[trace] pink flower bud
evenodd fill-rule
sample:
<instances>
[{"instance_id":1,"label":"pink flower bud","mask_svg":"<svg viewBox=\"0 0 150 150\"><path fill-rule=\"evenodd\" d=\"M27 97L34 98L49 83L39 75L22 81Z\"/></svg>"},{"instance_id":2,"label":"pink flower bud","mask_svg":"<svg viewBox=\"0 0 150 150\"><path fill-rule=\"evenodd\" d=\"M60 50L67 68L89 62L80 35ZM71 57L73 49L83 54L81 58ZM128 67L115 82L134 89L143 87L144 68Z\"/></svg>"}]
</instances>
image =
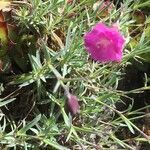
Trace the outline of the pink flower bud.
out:
<instances>
[{"instance_id":1,"label":"pink flower bud","mask_svg":"<svg viewBox=\"0 0 150 150\"><path fill-rule=\"evenodd\" d=\"M98 0L93 6L94 11L95 10L99 7L99 9L97 13L99 14L99 12L103 11L103 13L101 15L105 17L105 16L109 15L110 12L111 14L112 9L113 11L114 6L112 2L109 1L111 0L106 0L102 2L102 0Z\"/></svg>"},{"instance_id":2,"label":"pink flower bud","mask_svg":"<svg viewBox=\"0 0 150 150\"><path fill-rule=\"evenodd\" d=\"M122 58L123 49L125 44L125 40L122 34L119 32L119 28L116 27L116 25L114 25L111 27L109 27L102 23L97 23L99 24L95 25L91 31L85 34L84 38L85 46L87 51L90 55L93 60L100 62L108 62L113 61L120 62Z\"/></svg>"},{"instance_id":3,"label":"pink flower bud","mask_svg":"<svg viewBox=\"0 0 150 150\"><path fill-rule=\"evenodd\" d=\"M72 3L74 1L72 0L67 0L67 3Z\"/></svg>"},{"instance_id":4,"label":"pink flower bud","mask_svg":"<svg viewBox=\"0 0 150 150\"><path fill-rule=\"evenodd\" d=\"M78 113L79 111L79 107L80 107L78 102L78 98L75 96L69 93L67 95L68 101L67 99L67 104L68 108L72 115L73 114L74 115Z\"/></svg>"}]
</instances>

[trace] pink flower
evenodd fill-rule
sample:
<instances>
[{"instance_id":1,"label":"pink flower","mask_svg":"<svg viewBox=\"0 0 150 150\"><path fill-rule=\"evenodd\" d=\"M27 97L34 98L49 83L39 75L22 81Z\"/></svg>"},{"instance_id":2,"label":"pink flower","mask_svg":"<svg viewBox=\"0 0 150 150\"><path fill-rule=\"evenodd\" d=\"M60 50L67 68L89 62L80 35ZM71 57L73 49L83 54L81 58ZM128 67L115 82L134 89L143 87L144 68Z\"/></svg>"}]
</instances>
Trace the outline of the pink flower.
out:
<instances>
[{"instance_id":1,"label":"pink flower","mask_svg":"<svg viewBox=\"0 0 150 150\"><path fill-rule=\"evenodd\" d=\"M80 108L77 97L69 93L67 93L67 97L68 99L67 104L70 112L74 115L79 112L79 106Z\"/></svg>"},{"instance_id":2,"label":"pink flower","mask_svg":"<svg viewBox=\"0 0 150 150\"><path fill-rule=\"evenodd\" d=\"M84 39L85 45L87 51L90 55L93 60L100 62L108 62L113 61L120 62L122 58L123 48L124 48L125 40L124 38L119 31L119 29L115 26L109 27L102 23L98 23L92 30L84 35Z\"/></svg>"}]
</instances>

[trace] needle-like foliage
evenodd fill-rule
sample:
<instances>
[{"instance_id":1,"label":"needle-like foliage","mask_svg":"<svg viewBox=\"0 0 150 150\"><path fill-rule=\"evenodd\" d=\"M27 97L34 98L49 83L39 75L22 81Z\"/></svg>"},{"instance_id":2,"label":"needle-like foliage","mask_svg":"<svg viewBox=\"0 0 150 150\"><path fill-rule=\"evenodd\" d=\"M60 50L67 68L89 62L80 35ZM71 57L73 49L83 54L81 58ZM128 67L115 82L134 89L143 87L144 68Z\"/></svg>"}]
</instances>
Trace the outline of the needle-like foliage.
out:
<instances>
[{"instance_id":1,"label":"needle-like foliage","mask_svg":"<svg viewBox=\"0 0 150 150\"><path fill-rule=\"evenodd\" d=\"M149 91L149 75L145 73L145 81L142 86L131 89L120 89L121 82L124 78L126 67L134 62L141 64L149 61L148 56L150 56L150 39L148 34L150 26L149 25L150 20L149 15L142 10L145 8L150 1L126 0L123 3L110 1L110 3L104 7L105 1L101 0L98 5L96 0L74 0L70 2L66 0L25 0L23 1L11 1L12 13L10 22L14 25L14 42L12 49L8 54L11 61L12 67L9 73L4 72L0 75L1 81L0 92L1 96L0 103L0 145L1 149L6 149L11 147L15 149L57 149L61 150L76 149L117 149L129 149L134 150L141 145L143 141L148 143L149 137L147 133L137 124L137 120L148 117L147 112L142 111L150 109L148 105L137 110L132 109L135 102L131 94ZM85 49L83 35L99 22L104 22L110 26L114 23L118 22L121 33L125 36L126 45L123 51L123 57L121 62L100 63L92 60L89 56ZM128 108L121 111L116 108L116 104L121 102L124 99L131 102ZM67 92L71 93L75 100L74 105L70 103L73 113L68 109L67 100L68 102ZM142 22L137 19L136 13L140 11Z\"/></svg>"}]
</instances>

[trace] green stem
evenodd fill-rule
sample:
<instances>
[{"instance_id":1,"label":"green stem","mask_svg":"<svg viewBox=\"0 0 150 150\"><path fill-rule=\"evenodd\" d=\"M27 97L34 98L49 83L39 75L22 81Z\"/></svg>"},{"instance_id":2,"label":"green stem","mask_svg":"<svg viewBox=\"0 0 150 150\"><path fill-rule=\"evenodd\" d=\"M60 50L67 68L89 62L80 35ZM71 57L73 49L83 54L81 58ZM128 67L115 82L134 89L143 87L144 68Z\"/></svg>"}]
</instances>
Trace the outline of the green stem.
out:
<instances>
[{"instance_id":1,"label":"green stem","mask_svg":"<svg viewBox=\"0 0 150 150\"><path fill-rule=\"evenodd\" d=\"M96 100L97 102L109 108L114 111L122 118L126 120L129 120L127 121L131 124L129 125L133 125L131 126L133 127L144 137L148 140L150 140L150 137L148 136L143 132L136 126L128 119L121 113L117 110L110 106L104 103L97 99Z\"/></svg>"}]
</instances>

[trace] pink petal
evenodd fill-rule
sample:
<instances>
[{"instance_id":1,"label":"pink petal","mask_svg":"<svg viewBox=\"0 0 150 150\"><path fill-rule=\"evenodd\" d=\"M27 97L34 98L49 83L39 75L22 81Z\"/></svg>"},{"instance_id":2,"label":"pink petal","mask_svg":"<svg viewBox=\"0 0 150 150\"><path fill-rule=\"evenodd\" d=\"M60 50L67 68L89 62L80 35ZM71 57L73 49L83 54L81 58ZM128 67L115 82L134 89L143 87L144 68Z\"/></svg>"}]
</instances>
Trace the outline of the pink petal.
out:
<instances>
[{"instance_id":1,"label":"pink petal","mask_svg":"<svg viewBox=\"0 0 150 150\"><path fill-rule=\"evenodd\" d=\"M125 40L124 38L119 31L119 30L116 26L110 27L109 27L102 23L97 23L99 24L95 25L93 29L89 32L85 34L84 38L85 46L87 51L90 55L91 58L99 62L107 62L114 61L118 62L121 61L122 57L122 53L124 46Z\"/></svg>"}]
</instances>

